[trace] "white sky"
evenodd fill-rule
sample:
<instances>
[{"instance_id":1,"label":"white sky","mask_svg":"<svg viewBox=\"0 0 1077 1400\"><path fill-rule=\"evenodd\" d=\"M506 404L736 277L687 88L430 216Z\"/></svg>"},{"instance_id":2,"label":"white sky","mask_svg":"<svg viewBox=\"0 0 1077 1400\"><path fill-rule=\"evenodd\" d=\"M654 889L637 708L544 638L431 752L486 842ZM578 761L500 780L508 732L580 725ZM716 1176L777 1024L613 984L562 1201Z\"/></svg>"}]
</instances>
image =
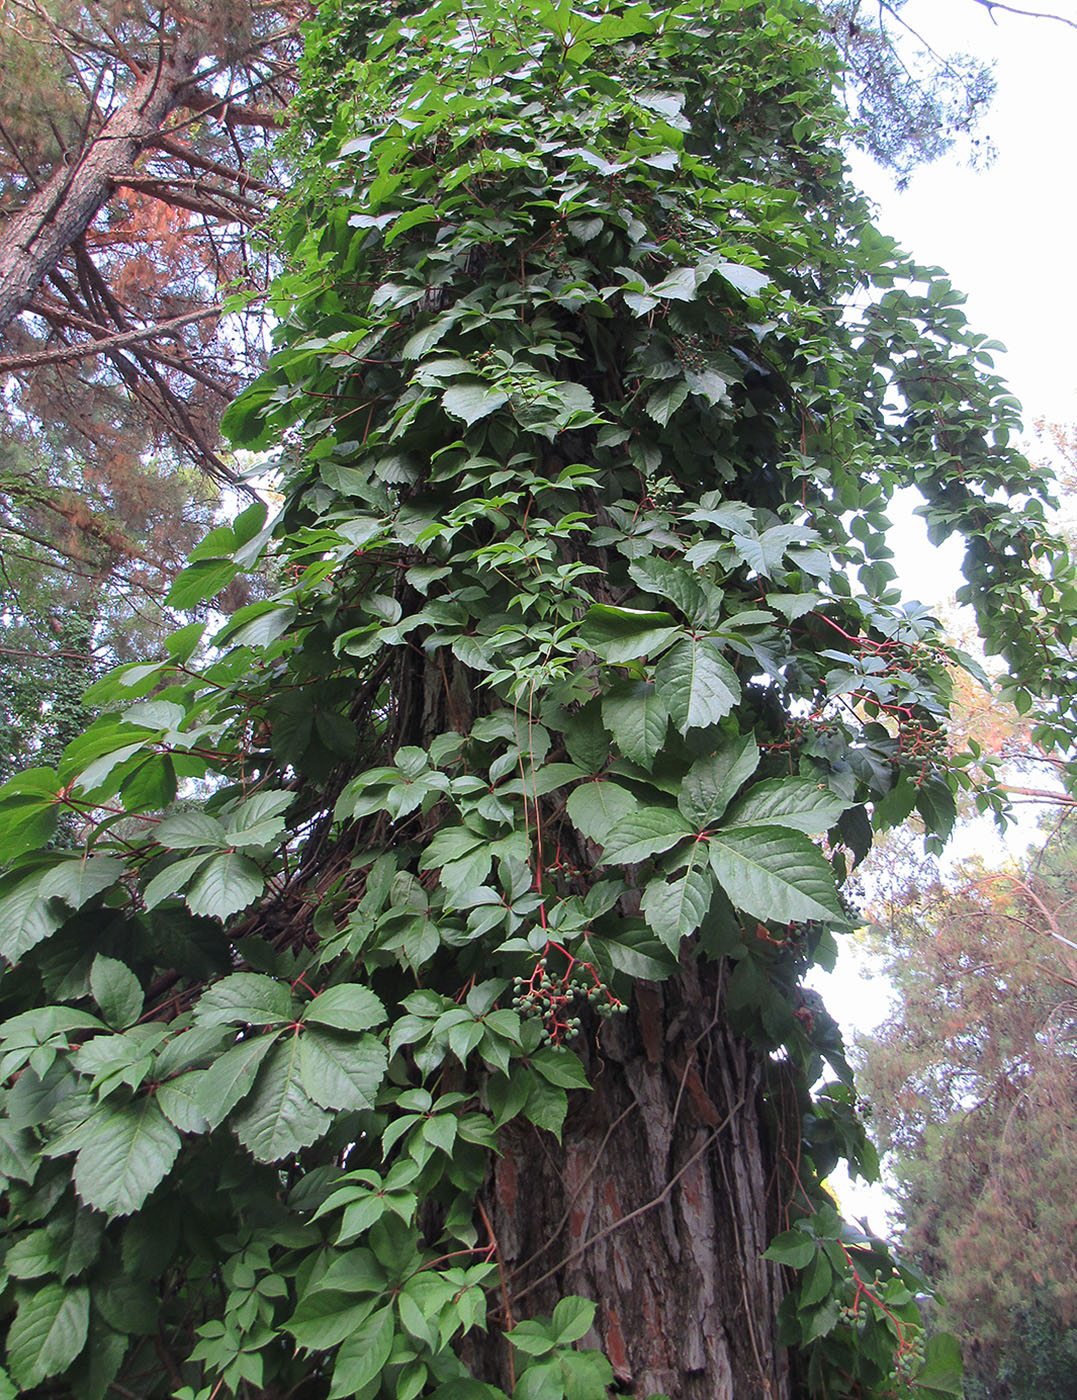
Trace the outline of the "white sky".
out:
<instances>
[{"instance_id":1,"label":"white sky","mask_svg":"<svg viewBox=\"0 0 1077 1400\"><path fill-rule=\"evenodd\" d=\"M975 0L909 0L902 16L940 52L968 52L993 62L999 91L980 128L996 147L996 161L986 169L969 170L956 156L914 173L905 191L896 191L892 176L862 157L852 161L855 182L877 202L879 227L899 241L919 262L943 267L956 288L968 294L966 310L973 328L1008 346L995 362L1024 406L1027 429L1037 420L1077 422L1077 354L1071 344L1077 321L1077 80L1077 31L1047 20L1025 19L996 12L997 24ZM908 592L931 605L945 600L958 585L959 546L931 552L922 524L911 514L912 500L891 511L895 524L893 543ZM860 975L852 940L848 939L836 973L811 978L846 1033L871 1029L886 1016L890 992L883 978ZM882 1190L849 1187L835 1180L846 1209L884 1231L887 1202ZM1077 19L1077 0L1046 0L1042 8Z\"/></svg>"}]
</instances>

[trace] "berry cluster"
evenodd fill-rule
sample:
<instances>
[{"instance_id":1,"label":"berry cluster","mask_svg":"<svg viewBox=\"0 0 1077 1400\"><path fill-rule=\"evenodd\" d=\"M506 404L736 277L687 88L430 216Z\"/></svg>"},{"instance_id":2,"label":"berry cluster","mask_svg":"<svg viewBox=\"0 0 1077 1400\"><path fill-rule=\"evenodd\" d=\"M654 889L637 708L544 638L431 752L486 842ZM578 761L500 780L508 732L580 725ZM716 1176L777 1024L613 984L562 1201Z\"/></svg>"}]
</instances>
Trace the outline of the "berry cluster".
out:
<instances>
[{"instance_id":1,"label":"berry cluster","mask_svg":"<svg viewBox=\"0 0 1077 1400\"><path fill-rule=\"evenodd\" d=\"M558 1046L578 1039L582 1026L582 1017L573 1010L590 1006L597 1016L604 1019L627 1010L625 1004L612 994L602 981L592 963L576 958L558 943L549 940L529 978L514 977L512 1007L523 1016L540 1017L544 1026L541 1043ZM551 954L556 965L551 967Z\"/></svg>"}]
</instances>

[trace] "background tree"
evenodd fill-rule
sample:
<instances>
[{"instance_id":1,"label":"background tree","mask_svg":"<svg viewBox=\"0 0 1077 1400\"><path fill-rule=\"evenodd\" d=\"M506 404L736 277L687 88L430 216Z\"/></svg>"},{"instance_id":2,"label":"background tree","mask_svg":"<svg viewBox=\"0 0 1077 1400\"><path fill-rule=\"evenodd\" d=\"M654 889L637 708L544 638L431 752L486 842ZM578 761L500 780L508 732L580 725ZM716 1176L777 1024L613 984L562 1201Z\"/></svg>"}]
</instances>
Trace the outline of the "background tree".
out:
<instances>
[{"instance_id":1,"label":"background tree","mask_svg":"<svg viewBox=\"0 0 1077 1400\"><path fill-rule=\"evenodd\" d=\"M894 1177L904 1246L939 1284L943 1319L962 1339L969 1378L966 1394L1004 1400L1070 1396L1077 1349L1077 1218L1069 1185L1077 1120L1077 859L1070 820L1016 868L989 871L968 862L944 884L908 885L888 902L872 935L895 991L895 1010L878 1033L858 1043L859 1076Z\"/></svg>"},{"instance_id":2,"label":"background tree","mask_svg":"<svg viewBox=\"0 0 1077 1400\"><path fill-rule=\"evenodd\" d=\"M216 494L197 473L148 459L120 486L84 465L57 444L29 431L0 443L0 596L4 622L0 658L0 771L5 779L20 768L57 762L65 747L85 726L87 715L80 698L88 686L114 664L154 655L180 619L164 602L173 578L193 544L204 535L218 509Z\"/></svg>"},{"instance_id":3,"label":"background tree","mask_svg":"<svg viewBox=\"0 0 1077 1400\"><path fill-rule=\"evenodd\" d=\"M180 629L161 658L122 667L90 691L104 713L61 759L11 779L0 806L3 1108L7 1362L15 1386L97 1399L110 1384L144 1395L438 1396L440 1400L600 1400L614 1382L642 1396L887 1395L914 1376L925 1400L959 1387L946 1341L922 1348L913 1273L840 1219L821 1183L841 1155L872 1171L838 1035L798 982L847 921L837 883L885 823L914 805L937 834L948 828L960 779L943 759L950 657L932 617L901 604L885 544L887 500L915 480L937 532L961 532L982 631L1040 703L1040 732L1073 736L1072 585L1065 553L1042 525L1049 482L1007 445L1014 413L942 275L906 264L844 181L830 42L797 0L564 8L451 1L408 16L327 3L310 32L302 99L303 175L284 214L277 348L269 369L226 416L237 445L280 451L284 506L273 522L255 505L200 543L169 595L176 608L210 599L268 551L283 586L234 614L199 660L200 624ZM48 846L61 813L83 824L77 853Z\"/></svg>"},{"instance_id":4,"label":"background tree","mask_svg":"<svg viewBox=\"0 0 1077 1400\"><path fill-rule=\"evenodd\" d=\"M0 370L14 378L7 405L22 419L65 430L70 447L93 469L108 465L116 483L148 447L178 449L213 477L231 478L217 450L219 413L261 361L262 313L220 321L225 291L266 285L266 252L253 247L250 237L270 208L277 178L267 147L291 92L300 5L255 3L83 4L7 0L0 14L0 63L5 77L0 109Z\"/></svg>"}]
</instances>

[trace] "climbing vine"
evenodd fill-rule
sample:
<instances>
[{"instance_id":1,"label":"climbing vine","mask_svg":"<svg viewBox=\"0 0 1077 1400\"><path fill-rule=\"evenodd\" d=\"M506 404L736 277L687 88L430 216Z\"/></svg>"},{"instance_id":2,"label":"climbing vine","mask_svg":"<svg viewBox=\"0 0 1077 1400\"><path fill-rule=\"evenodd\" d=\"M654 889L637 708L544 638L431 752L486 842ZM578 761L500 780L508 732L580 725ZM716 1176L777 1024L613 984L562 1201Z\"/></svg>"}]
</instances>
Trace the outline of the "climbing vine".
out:
<instances>
[{"instance_id":1,"label":"climbing vine","mask_svg":"<svg viewBox=\"0 0 1077 1400\"><path fill-rule=\"evenodd\" d=\"M837 1028L801 980L855 916L840 888L877 831L916 810L939 839L949 830L962 771L943 756L951 667L963 665L926 611L901 599L885 541L887 501L916 484L932 531L968 538L968 600L1047 739L1073 733L1068 565L1042 523L1050 484L1008 445L1016 415L943 275L907 263L844 182L829 57L812 8L793 0L689 0L677 5L460 0L391 9L327 0L311 27L296 134L304 175L276 222L287 269L276 286L277 344L269 369L225 419L238 446L276 452L283 506L253 506L199 544L171 593L177 608L206 602L258 562L280 585L218 626L184 626L156 659L120 668L91 688L100 716L53 769L25 771L0 790L0 955L7 1390L213 1399L224 1394L600 1400L616 1377L610 1323L572 1292L533 1316L533 1292L575 1256L552 1234L540 1280L514 1284L484 1193L511 1131L554 1153L570 1107L583 1114L617 1026L634 1025L660 1061L645 998L710 968L719 1022L753 1063L753 1088L720 1108L686 1059L672 1116L689 1100L707 1131L637 1217L669 1200L742 1112L766 1124L776 1319L747 1317L753 1348L768 1330L791 1352L790 1393L827 1396L957 1395L959 1362L946 1337L923 1343L916 1273L839 1217L822 1183L839 1159L874 1174ZM80 848L49 845L61 815Z\"/></svg>"}]
</instances>

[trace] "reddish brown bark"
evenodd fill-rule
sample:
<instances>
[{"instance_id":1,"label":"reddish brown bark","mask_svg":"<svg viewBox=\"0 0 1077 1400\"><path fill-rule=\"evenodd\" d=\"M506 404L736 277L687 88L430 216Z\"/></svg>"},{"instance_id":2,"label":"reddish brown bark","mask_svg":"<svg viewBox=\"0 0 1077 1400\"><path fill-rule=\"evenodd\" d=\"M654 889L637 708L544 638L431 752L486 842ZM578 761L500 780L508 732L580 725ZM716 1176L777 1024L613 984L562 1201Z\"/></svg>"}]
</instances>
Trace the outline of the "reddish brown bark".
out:
<instances>
[{"instance_id":1,"label":"reddish brown bark","mask_svg":"<svg viewBox=\"0 0 1077 1400\"><path fill-rule=\"evenodd\" d=\"M787 1359L774 1338L781 1285L778 1268L760 1258L776 1226L773 1160L760 1089L764 1058L727 1030L721 1008L721 974L714 965L700 964L668 984L644 988L631 1014L607 1024L588 1057L594 1092L573 1095L560 1149L548 1133L508 1132L484 1202L497 1241L512 1320L551 1312L559 1297L574 1292L599 1301L594 1333L582 1342L605 1350L622 1391L642 1398L658 1392L677 1400L786 1400L791 1393ZM501 1343L476 1360L487 1377L506 1387L510 1380L508 1351Z\"/></svg>"},{"instance_id":2,"label":"reddish brown bark","mask_svg":"<svg viewBox=\"0 0 1077 1400\"><path fill-rule=\"evenodd\" d=\"M111 196L116 179L133 171L137 156L182 99L205 48L205 39L193 26L182 33L159 67L143 76L125 103L118 109L71 169L62 165L43 188L6 222L0 235L0 328L29 306L34 294L68 247L87 230L95 215Z\"/></svg>"}]
</instances>

